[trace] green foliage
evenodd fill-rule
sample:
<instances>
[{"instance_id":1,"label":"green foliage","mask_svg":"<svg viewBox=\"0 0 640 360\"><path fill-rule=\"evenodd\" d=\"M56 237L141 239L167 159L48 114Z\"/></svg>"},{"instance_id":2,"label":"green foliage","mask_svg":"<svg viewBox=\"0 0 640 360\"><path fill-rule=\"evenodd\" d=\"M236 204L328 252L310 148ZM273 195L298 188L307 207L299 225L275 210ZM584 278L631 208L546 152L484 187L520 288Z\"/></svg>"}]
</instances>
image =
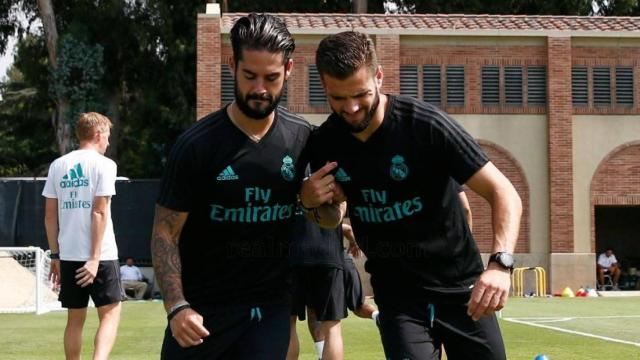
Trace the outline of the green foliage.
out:
<instances>
[{"instance_id":1,"label":"green foliage","mask_svg":"<svg viewBox=\"0 0 640 360\"><path fill-rule=\"evenodd\" d=\"M334 13L346 13L351 11L351 0L335 0L313 1L298 1L294 0L274 1L237 0L228 0L229 12L311 12Z\"/></svg>"},{"instance_id":2,"label":"green foliage","mask_svg":"<svg viewBox=\"0 0 640 360\"><path fill-rule=\"evenodd\" d=\"M19 43L13 68L8 72L8 80L0 86L0 93L3 99L0 103L0 176L41 176L46 175L48 164L56 154L54 134L51 130L50 115L52 108L47 94L48 82L46 62L46 51L42 38L28 37Z\"/></svg>"},{"instance_id":3,"label":"green foliage","mask_svg":"<svg viewBox=\"0 0 640 360\"><path fill-rule=\"evenodd\" d=\"M387 3L393 3L398 12L405 13L427 13L434 14L438 13L447 14L495 14L534 15L590 15L592 12L592 0L560 0L556 1L540 0L525 0L521 1L505 0L495 0L491 1L475 0L392 0ZM377 3L380 0L373 0Z\"/></svg>"},{"instance_id":4,"label":"green foliage","mask_svg":"<svg viewBox=\"0 0 640 360\"><path fill-rule=\"evenodd\" d=\"M59 70L52 75L47 68L47 56L42 33L28 37L26 30L38 16L36 1L18 0L0 0L0 51L4 50L8 36L17 33L20 39L14 66L21 78L11 77L0 90L4 99L0 105L0 167L0 174L23 175L41 174L56 154L54 131L51 121L55 111L54 94L68 96L72 103L71 119L75 119L74 114L86 110L104 111L109 116L118 120L112 144L119 149L114 156L119 165L119 175L135 178L152 178L161 176L166 157L178 134L195 120L196 28L197 14L204 10L205 0L90 1L82 0L52 0L60 39ZM369 0L368 13L384 13L386 4L393 3L400 12L435 13L565 15L587 15L592 13L591 0L495 0L490 2L478 0ZM285 0L280 1L228 0L230 12L306 12L345 13L351 10L351 0L333 0L311 1ZM638 0L596 0L599 15L638 15ZM19 13L26 15L27 26L19 20Z\"/></svg>"},{"instance_id":5,"label":"green foliage","mask_svg":"<svg viewBox=\"0 0 640 360\"><path fill-rule=\"evenodd\" d=\"M52 71L51 91L54 97L68 99L70 106L70 110L65 121L73 125L79 114L88 111L104 112L100 94L100 85L104 73L103 64L103 48L99 44L91 45L75 38L72 34L67 34L59 40L57 62L57 68Z\"/></svg>"},{"instance_id":6,"label":"green foliage","mask_svg":"<svg viewBox=\"0 0 640 360\"><path fill-rule=\"evenodd\" d=\"M596 5L598 9L597 14L607 16L636 16L640 15L640 1L636 0L595 0Z\"/></svg>"}]
</instances>

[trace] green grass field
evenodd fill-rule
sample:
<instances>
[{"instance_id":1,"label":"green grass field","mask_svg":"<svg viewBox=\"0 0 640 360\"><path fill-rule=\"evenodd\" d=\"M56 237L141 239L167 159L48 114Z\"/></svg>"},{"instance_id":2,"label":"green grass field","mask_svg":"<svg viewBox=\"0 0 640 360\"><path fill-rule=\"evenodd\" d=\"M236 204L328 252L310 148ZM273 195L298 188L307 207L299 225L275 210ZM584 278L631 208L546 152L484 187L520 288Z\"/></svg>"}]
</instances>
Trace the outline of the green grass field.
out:
<instances>
[{"instance_id":1,"label":"green grass field","mask_svg":"<svg viewBox=\"0 0 640 360\"><path fill-rule=\"evenodd\" d=\"M543 299L531 298L527 299L511 299L500 320L509 359L533 359L538 353L544 353L551 359L640 359L640 298L555 298ZM63 359L62 334L66 318L65 311L42 315L22 314L0 314L0 359ZM118 338L110 359L158 359L164 328L166 323L163 309L160 302L125 302ZM359 319L351 314L343 323L343 333L346 359L384 359L376 327L371 320ZM97 324L95 309L90 309L85 330L83 358L91 358L92 340ZM301 359L315 359L312 341L304 323L299 323L298 331L301 336ZM562 329L579 333L583 335L558 331ZM551 328L533 327L530 323ZM587 337L587 333L601 338ZM513 320L526 323L514 323Z\"/></svg>"}]
</instances>

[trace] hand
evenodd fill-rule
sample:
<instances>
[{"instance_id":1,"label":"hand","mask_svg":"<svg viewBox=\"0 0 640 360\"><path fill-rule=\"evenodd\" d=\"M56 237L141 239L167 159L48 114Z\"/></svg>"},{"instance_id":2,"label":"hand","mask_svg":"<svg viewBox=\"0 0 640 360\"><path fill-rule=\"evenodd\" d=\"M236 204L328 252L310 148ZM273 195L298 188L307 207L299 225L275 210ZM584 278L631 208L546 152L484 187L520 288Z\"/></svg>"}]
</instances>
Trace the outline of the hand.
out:
<instances>
[{"instance_id":1,"label":"hand","mask_svg":"<svg viewBox=\"0 0 640 360\"><path fill-rule=\"evenodd\" d=\"M316 208L325 203L332 203L334 196L334 190L336 190L336 185L334 176L329 173L337 167L337 162L328 163L313 174L303 182L300 192L300 201L305 208ZM340 188L341 196L345 196Z\"/></svg>"},{"instance_id":2,"label":"hand","mask_svg":"<svg viewBox=\"0 0 640 360\"><path fill-rule=\"evenodd\" d=\"M335 185L332 190L333 190L333 197L331 201L330 202L335 204L339 204L347 200L346 194L344 192L341 185L335 181Z\"/></svg>"},{"instance_id":3,"label":"hand","mask_svg":"<svg viewBox=\"0 0 640 360\"><path fill-rule=\"evenodd\" d=\"M81 268L77 269L75 277L77 285L83 288L88 286L92 284L97 274L98 267L99 263L99 260L88 260Z\"/></svg>"},{"instance_id":4,"label":"hand","mask_svg":"<svg viewBox=\"0 0 640 360\"><path fill-rule=\"evenodd\" d=\"M203 317L192 309L188 308L178 312L170 321L170 327L173 338L174 337L181 347L185 348L198 345L203 343L203 338L209 336L209 332L203 325Z\"/></svg>"},{"instance_id":5,"label":"hand","mask_svg":"<svg viewBox=\"0 0 640 360\"><path fill-rule=\"evenodd\" d=\"M475 322L483 316L490 315L497 311L501 310L506 304L511 283L510 271L499 266L498 264L490 263L485 271L481 275L474 285L469 304L467 313Z\"/></svg>"},{"instance_id":6,"label":"hand","mask_svg":"<svg viewBox=\"0 0 640 360\"><path fill-rule=\"evenodd\" d=\"M51 259L49 275L48 279L52 282L53 288L54 289L55 289L59 288L60 284L60 260L56 259L52 260Z\"/></svg>"},{"instance_id":7,"label":"hand","mask_svg":"<svg viewBox=\"0 0 640 360\"><path fill-rule=\"evenodd\" d=\"M362 256L362 251L359 247L357 243L355 241L349 243L348 253L352 255L354 258L358 258Z\"/></svg>"}]
</instances>

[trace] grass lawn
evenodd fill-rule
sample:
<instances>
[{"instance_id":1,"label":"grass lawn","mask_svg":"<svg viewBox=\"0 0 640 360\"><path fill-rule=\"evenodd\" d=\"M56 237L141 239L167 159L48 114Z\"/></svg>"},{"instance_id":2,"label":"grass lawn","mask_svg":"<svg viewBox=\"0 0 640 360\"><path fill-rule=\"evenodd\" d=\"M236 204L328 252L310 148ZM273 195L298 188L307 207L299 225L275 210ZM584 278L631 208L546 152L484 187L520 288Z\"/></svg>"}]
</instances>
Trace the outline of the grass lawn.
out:
<instances>
[{"instance_id":1,"label":"grass lawn","mask_svg":"<svg viewBox=\"0 0 640 360\"><path fill-rule=\"evenodd\" d=\"M544 353L551 359L640 359L640 346L615 342L507 321L511 319L614 339L640 344L640 298L583 298L515 299L511 298L500 322L507 349L508 358L532 360L538 353ZM66 312L57 312L38 316L30 314L0 314L0 359L63 359L62 333L66 319ZM117 341L110 359L158 359L166 320L161 302L125 302ZM346 359L384 359L376 327L371 320L360 319L351 314L343 323L343 333ZM87 319L83 349L83 358L91 358L92 341L97 325L96 309L90 309ZM301 359L315 359L313 343L308 333L305 323L298 323L301 346Z\"/></svg>"}]
</instances>

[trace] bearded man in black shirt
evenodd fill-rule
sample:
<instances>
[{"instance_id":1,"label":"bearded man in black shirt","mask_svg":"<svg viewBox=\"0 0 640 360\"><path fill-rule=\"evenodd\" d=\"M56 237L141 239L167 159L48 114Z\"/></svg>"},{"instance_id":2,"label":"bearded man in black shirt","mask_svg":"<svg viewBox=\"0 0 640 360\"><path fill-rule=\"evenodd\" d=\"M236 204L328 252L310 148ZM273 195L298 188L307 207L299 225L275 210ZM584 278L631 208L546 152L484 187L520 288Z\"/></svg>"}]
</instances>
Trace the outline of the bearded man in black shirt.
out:
<instances>
[{"instance_id":1,"label":"bearded man in black shirt","mask_svg":"<svg viewBox=\"0 0 640 360\"><path fill-rule=\"evenodd\" d=\"M312 136L310 142L310 161L314 170L328 162L337 162L338 167L333 175L347 199L352 225L358 236L358 243L368 259L365 268L370 274L376 302L380 311L379 317L382 342L387 359L439 359L443 344L449 359L506 359L505 349L494 312L505 306L510 288L510 272L522 209L521 201L512 184L489 160L480 147L464 129L443 111L428 103L408 97L381 94L383 72L377 61L373 42L367 35L350 31L329 36L320 43L316 55L316 64L333 113ZM458 198L458 184L464 184L487 200L492 208L494 236L490 261L485 269ZM308 184L300 195L305 208L320 206L313 196L320 189Z\"/></svg>"},{"instance_id":2,"label":"bearded man in black shirt","mask_svg":"<svg viewBox=\"0 0 640 360\"><path fill-rule=\"evenodd\" d=\"M251 14L238 19L229 33L234 55L230 65L235 77L235 101L200 120L180 136L172 149L163 178L157 204L151 243L155 274L161 288L168 321L161 353L162 359L285 359L289 340L289 320L288 245L297 198L307 161L304 151L311 129L307 122L278 105L292 67L291 55L296 45L283 20L271 15ZM324 177L336 164L328 164L309 181L326 189L316 200L324 201L333 196L333 179ZM319 210L313 210L314 219L322 223L324 218Z\"/></svg>"}]
</instances>

